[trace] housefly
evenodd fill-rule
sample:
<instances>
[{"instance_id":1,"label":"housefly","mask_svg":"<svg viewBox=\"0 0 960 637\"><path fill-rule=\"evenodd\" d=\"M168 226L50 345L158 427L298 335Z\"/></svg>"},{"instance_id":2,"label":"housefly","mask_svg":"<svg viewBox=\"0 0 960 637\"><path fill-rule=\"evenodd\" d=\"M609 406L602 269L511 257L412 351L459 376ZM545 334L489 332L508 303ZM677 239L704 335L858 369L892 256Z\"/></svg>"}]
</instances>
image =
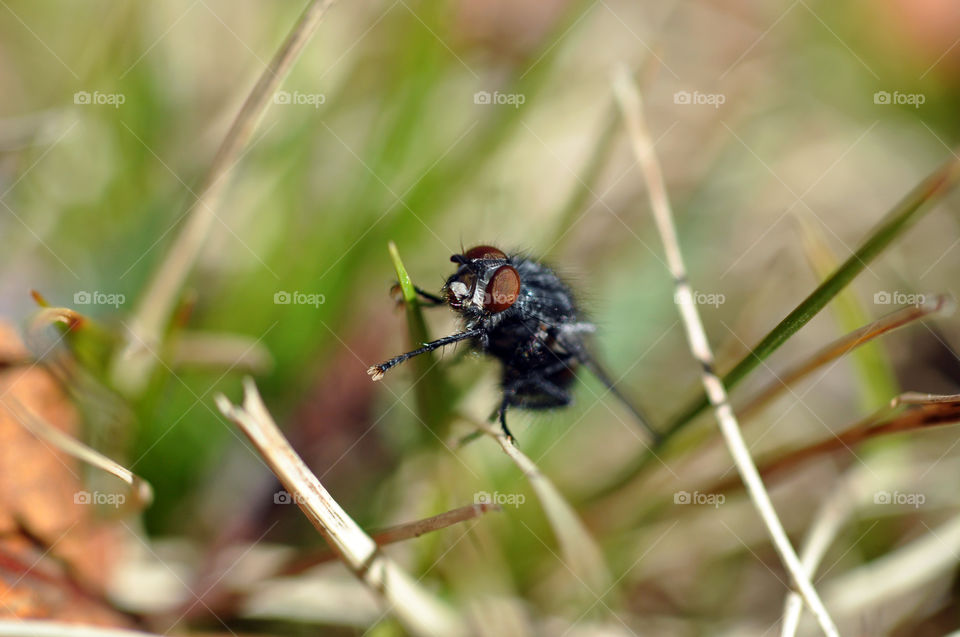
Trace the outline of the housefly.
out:
<instances>
[{"instance_id":1,"label":"housefly","mask_svg":"<svg viewBox=\"0 0 960 637\"><path fill-rule=\"evenodd\" d=\"M589 351L585 337L595 331L595 325L584 318L570 289L551 268L527 256L508 254L493 246L481 245L451 256L450 261L457 265L456 271L450 275L438 296L417 288L417 293L431 305L447 305L461 316L462 330L368 368L372 380L380 380L387 371L410 358L456 342L468 341L475 350L496 358L502 363L501 385L502 397L496 413L505 434L513 441L506 419L507 409L513 407L536 410L564 407L572 403L571 387L578 365L582 365L593 373L609 391L622 401L646 430L656 439L657 435L640 409L624 396Z\"/></svg>"}]
</instances>

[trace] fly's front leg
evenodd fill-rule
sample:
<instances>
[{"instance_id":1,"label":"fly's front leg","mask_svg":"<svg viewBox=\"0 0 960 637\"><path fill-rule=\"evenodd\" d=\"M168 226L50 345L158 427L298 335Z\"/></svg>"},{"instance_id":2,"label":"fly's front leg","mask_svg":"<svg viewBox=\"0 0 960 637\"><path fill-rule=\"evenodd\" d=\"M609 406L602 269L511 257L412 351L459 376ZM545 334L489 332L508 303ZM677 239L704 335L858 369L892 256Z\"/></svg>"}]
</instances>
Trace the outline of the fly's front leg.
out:
<instances>
[{"instance_id":1,"label":"fly's front leg","mask_svg":"<svg viewBox=\"0 0 960 637\"><path fill-rule=\"evenodd\" d=\"M429 352L449 344L478 337L483 331L479 329L472 329L438 339L434 341L424 344L421 348L402 354L377 365L369 367L367 372L375 382L382 379L386 371L412 357Z\"/></svg>"},{"instance_id":2,"label":"fly's front leg","mask_svg":"<svg viewBox=\"0 0 960 637\"><path fill-rule=\"evenodd\" d=\"M413 286L415 291L421 300L421 304L425 307L436 307L446 304L445 299L439 296L426 291L417 286ZM395 283L391 288L391 295L394 297L398 304L402 305L404 301L401 288L399 283Z\"/></svg>"}]
</instances>

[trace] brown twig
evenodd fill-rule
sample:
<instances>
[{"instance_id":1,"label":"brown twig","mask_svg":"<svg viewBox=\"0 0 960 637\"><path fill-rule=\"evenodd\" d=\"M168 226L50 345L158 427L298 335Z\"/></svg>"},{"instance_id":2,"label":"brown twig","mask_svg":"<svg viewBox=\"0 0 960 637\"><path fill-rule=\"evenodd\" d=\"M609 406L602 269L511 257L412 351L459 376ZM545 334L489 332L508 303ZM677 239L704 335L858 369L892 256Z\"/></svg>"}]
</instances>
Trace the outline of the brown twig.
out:
<instances>
[{"instance_id":1,"label":"brown twig","mask_svg":"<svg viewBox=\"0 0 960 637\"><path fill-rule=\"evenodd\" d=\"M478 517L488 512L502 510L498 504L482 503L462 507L434 516L413 522L396 525L377 532L370 532L371 537L378 546L382 546L415 538L427 533L443 529L458 523ZM286 565L278 571L277 576L289 576L299 574L320 564L336 559L337 555L332 551L326 550L317 553L299 558Z\"/></svg>"},{"instance_id":2,"label":"brown twig","mask_svg":"<svg viewBox=\"0 0 960 637\"><path fill-rule=\"evenodd\" d=\"M830 343L802 362L783 373L778 374L778 378L736 411L743 420L753 415L762 407L767 404L781 392L817 369L880 336L936 313L952 311L954 304L952 297L939 294L933 301L916 306L902 308L883 317Z\"/></svg>"},{"instance_id":3,"label":"brown twig","mask_svg":"<svg viewBox=\"0 0 960 637\"><path fill-rule=\"evenodd\" d=\"M960 422L960 395L941 396L909 392L896 397L887 406L830 438L793 451L761 465L760 472L764 478L772 478L813 458L840 451L852 452L855 447L872 438L893 433L901 433ZM707 492L716 493L727 492L737 488L743 483L737 477L714 484Z\"/></svg>"}]
</instances>

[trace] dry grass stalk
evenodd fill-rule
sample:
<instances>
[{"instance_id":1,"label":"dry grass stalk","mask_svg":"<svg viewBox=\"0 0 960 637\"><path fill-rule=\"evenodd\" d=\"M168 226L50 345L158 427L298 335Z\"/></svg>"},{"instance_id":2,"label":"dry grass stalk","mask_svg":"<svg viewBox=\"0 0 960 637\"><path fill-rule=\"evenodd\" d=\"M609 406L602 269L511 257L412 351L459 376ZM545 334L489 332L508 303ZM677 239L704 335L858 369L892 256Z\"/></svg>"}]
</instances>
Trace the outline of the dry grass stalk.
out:
<instances>
[{"instance_id":1,"label":"dry grass stalk","mask_svg":"<svg viewBox=\"0 0 960 637\"><path fill-rule=\"evenodd\" d=\"M713 406L722 433L756 509L766 525L774 545L800 594L817 619L824 633L829 636L839 635L838 631L798 557L778 517L743 438L724 386L714 370L713 355L692 296L661 171L643 115L640 94L628 72L622 69L615 79L614 87L620 107L625 119L635 155L646 180L654 218L664 246L669 268L675 280L679 307L693 356L703 366L702 380L707 397Z\"/></svg>"},{"instance_id":2,"label":"dry grass stalk","mask_svg":"<svg viewBox=\"0 0 960 637\"><path fill-rule=\"evenodd\" d=\"M151 485L126 468L50 424L12 395L0 398L0 403L16 421L38 438L69 455L92 466L96 467L117 477L129 486L129 501L125 503L125 510L140 511L152 502L153 494Z\"/></svg>"},{"instance_id":3,"label":"dry grass stalk","mask_svg":"<svg viewBox=\"0 0 960 637\"><path fill-rule=\"evenodd\" d=\"M159 635L138 631L47 620L21 620L0 620L0 637L160 637Z\"/></svg>"},{"instance_id":4,"label":"dry grass stalk","mask_svg":"<svg viewBox=\"0 0 960 637\"><path fill-rule=\"evenodd\" d=\"M778 476L808 460L831 453L842 451L853 453L854 448L869 439L882 435L913 431L960 422L960 395L941 396L909 392L894 398L889 405L840 433L816 443L797 449L761 465L760 473L765 479ZM710 493L727 492L739 486L740 481L736 477L710 486Z\"/></svg>"},{"instance_id":5,"label":"dry grass stalk","mask_svg":"<svg viewBox=\"0 0 960 637\"><path fill-rule=\"evenodd\" d=\"M415 580L381 552L375 543L331 496L285 439L262 402L252 378L245 378L243 407L234 405L222 394L216 397L217 406L225 416L240 427L313 525L356 576L385 600L388 612L393 613L411 634L430 636L462 635L467 633L464 621L448 607L421 588Z\"/></svg>"},{"instance_id":6,"label":"dry grass stalk","mask_svg":"<svg viewBox=\"0 0 960 637\"><path fill-rule=\"evenodd\" d=\"M415 538L427 533L443 529L458 523L478 517L490 511L502 511L501 506L493 504L483 503L458 508L443 513L413 522L396 525L370 534L378 546L382 546ZM299 574L318 565L337 558L336 554L331 551L323 552L298 559L279 571L277 575L286 576Z\"/></svg>"},{"instance_id":7,"label":"dry grass stalk","mask_svg":"<svg viewBox=\"0 0 960 637\"><path fill-rule=\"evenodd\" d=\"M526 477L537 496L558 542L565 566L582 582L588 587L591 593L595 596L608 590L613 580L607 567L601 550L572 507L563 497L557 488L532 460L521 451L498 426L472 420L468 420L495 440Z\"/></svg>"},{"instance_id":8,"label":"dry grass stalk","mask_svg":"<svg viewBox=\"0 0 960 637\"><path fill-rule=\"evenodd\" d=\"M952 312L955 304L951 296L939 295L932 300L919 305L901 308L830 343L816 352L806 360L779 375L777 379L737 410L742 420L748 418L784 390L812 372L880 336L905 326L934 314Z\"/></svg>"},{"instance_id":9,"label":"dry grass stalk","mask_svg":"<svg viewBox=\"0 0 960 637\"><path fill-rule=\"evenodd\" d=\"M320 24L326 12L335 0L312 0L306 8L246 99L219 148L194 201L185 214L187 221L149 283L146 291L131 321L124 345L113 362L112 379L116 387L135 394L143 388L156 362L152 351L157 351L184 283L208 238L211 226L216 216L215 212L227 175L248 143L257 124L266 110L271 98Z\"/></svg>"}]
</instances>

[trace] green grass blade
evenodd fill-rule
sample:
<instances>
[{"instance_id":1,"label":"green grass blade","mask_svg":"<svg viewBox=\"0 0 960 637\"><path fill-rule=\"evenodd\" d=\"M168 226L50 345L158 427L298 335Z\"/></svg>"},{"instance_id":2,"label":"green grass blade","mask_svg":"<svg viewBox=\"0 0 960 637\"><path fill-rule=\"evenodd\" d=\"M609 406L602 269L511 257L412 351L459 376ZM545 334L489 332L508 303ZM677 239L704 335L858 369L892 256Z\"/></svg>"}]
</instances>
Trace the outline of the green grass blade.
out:
<instances>
[{"instance_id":1,"label":"green grass blade","mask_svg":"<svg viewBox=\"0 0 960 637\"><path fill-rule=\"evenodd\" d=\"M435 432L444 423L449 421L452 407L449 403L450 392L445 391L447 384L445 378L439 369L433 351L413 358L409 362L415 371L414 378L414 392L419 416L425 425ZM413 283L403 264L395 243L391 241L388 245L390 256L395 268L404 303L408 329L412 347L418 347L430 340L419 299Z\"/></svg>"},{"instance_id":2,"label":"green grass blade","mask_svg":"<svg viewBox=\"0 0 960 637\"><path fill-rule=\"evenodd\" d=\"M850 353L850 361L854 368L859 382L859 401L862 411L869 413L888 403L891 398L901 392L889 357L880 342L871 342L857 348ZM808 217L798 217L801 238L809 263L820 281L837 268L838 261L820 231ZM848 287L838 295L833 306L833 314L842 334L851 333L870 323L870 316L852 287Z\"/></svg>"},{"instance_id":3,"label":"green grass blade","mask_svg":"<svg viewBox=\"0 0 960 637\"><path fill-rule=\"evenodd\" d=\"M816 315L874 259L881 253L932 205L950 191L960 178L960 158L952 157L905 196L884 218L862 245L728 372L721 377L728 392ZM663 436L660 442L642 454L640 458L591 497L598 497L611 492L625 484L644 468L652 458L686 426L710 406L707 397L701 393L671 420L663 430Z\"/></svg>"},{"instance_id":4,"label":"green grass blade","mask_svg":"<svg viewBox=\"0 0 960 637\"><path fill-rule=\"evenodd\" d=\"M815 316L873 260L899 236L919 217L919 213L930 209L930 204L938 200L952 188L960 177L960 160L952 158L910 192L884 219L861 246L828 278L824 281L769 333L742 359L722 379L727 389L733 388L761 363ZM681 429L710 405L703 393L671 421L664 432L664 441Z\"/></svg>"},{"instance_id":5,"label":"green grass blade","mask_svg":"<svg viewBox=\"0 0 960 637\"><path fill-rule=\"evenodd\" d=\"M422 330L418 335L412 335L416 341L426 339L426 334L425 323L419 307L419 300L414 285L401 260L396 244L392 241L388 243L388 250L392 261L395 268L402 294L403 299L408 313L408 318L411 318L411 314L421 324Z\"/></svg>"},{"instance_id":6,"label":"green grass blade","mask_svg":"<svg viewBox=\"0 0 960 637\"><path fill-rule=\"evenodd\" d=\"M555 251L560 243L566 238L574 234L570 232L589 207L587 203L590 197L595 195L596 184L601 174L608 164L616 144L620 125L619 113L615 105L611 105L605 113L603 128L581 173L577 178L572 191L558 216L559 220L554 231L547 244L549 250Z\"/></svg>"}]
</instances>

